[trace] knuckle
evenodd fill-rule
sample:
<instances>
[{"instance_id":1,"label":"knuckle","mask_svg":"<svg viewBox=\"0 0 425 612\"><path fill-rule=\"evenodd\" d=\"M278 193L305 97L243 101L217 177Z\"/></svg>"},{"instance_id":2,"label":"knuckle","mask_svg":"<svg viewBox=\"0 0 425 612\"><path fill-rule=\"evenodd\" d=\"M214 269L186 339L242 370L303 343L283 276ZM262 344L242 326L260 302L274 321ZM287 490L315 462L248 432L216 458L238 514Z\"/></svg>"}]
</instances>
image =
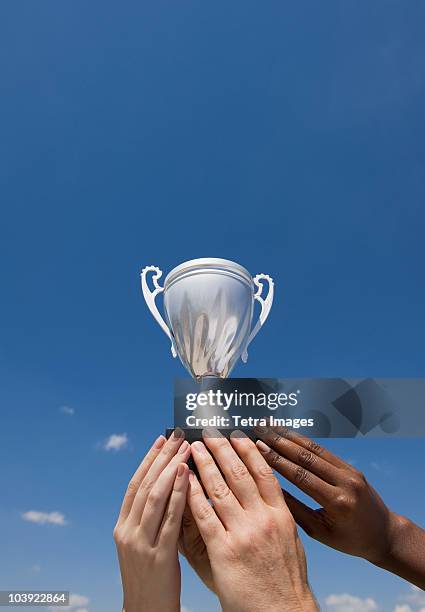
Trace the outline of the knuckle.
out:
<instances>
[{"instance_id":1,"label":"knuckle","mask_svg":"<svg viewBox=\"0 0 425 612\"><path fill-rule=\"evenodd\" d=\"M267 480L275 479L272 468L267 464L263 464L258 468L257 475L261 478Z\"/></svg>"},{"instance_id":2,"label":"knuckle","mask_svg":"<svg viewBox=\"0 0 425 612\"><path fill-rule=\"evenodd\" d=\"M113 530L113 537L114 541L118 544L121 540L121 535L122 533L120 528L116 525Z\"/></svg>"},{"instance_id":3,"label":"knuckle","mask_svg":"<svg viewBox=\"0 0 425 612\"><path fill-rule=\"evenodd\" d=\"M156 507L160 504L162 500L162 496L154 489L152 489L149 494L148 500L149 504Z\"/></svg>"},{"instance_id":4,"label":"knuckle","mask_svg":"<svg viewBox=\"0 0 425 612\"><path fill-rule=\"evenodd\" d=\"M173 456L175 454L176 450L172 445L165 445L163 449L162 450L162 454L167 457L169 456Z\"/></svg>"},{"instance_id":5,"label":"knuckle","mask_svg":"<svg viewBox=\"0 0 425 612\"><path fill-rule=\"evenodd\" d=\"M121 542L121 547L123 547L129 550L134 548L134 542L130 535L125 533L125 534L122 535Z\"/></svg>"},{"instance_id":6,"label":"knuckle","mask_svg":"<svg viewBox=\"0 0 425 612\"><path fill-rule=\"evenodd\" d=\"M238 542L237 548L239 553L245 554L252 551L256 545L256 541L258 537L258 529L256 532L252 529L246 528L238 534L237 538Z\"/></svg>"},{"instance_id":7,"label":"knuckle","mask_svg":"<svg viewBox=\"0 0 425 612\"><path fill-rule=\"evenodd\" d=\"M320 456L324 453L324 448L318 444L318 443L313 440L309 440L307 443L307 447L309 451L316 455Z\"/></svg>"},{"instance_id":8,"label":"knuckle","mask_svg":"<svg viewBox=\"0 0 425 612\"><path fill-rule=\"evenodd\" d=\"M362 477L361 475L353 474L353 475L349 477L346 481L346 483L349 489L356 494L359 493L363 489L365 482L364 476Z\"/></svg>"},{"instance_id":9,"label":"knuckle","mask_svg":"<svg viewBox=\"0 0 425 612\"><path fill-rule=\"evenodd\" d=\"M231 466L231 473L234 479L237 480L241 480L247 477L248 475L248 471L245 465L239 461L235 461Z\"/></svg>"},{"instance_id":10,"label":"knuckle","mask_svg":"<svg viewBox=\"0 0 425 612\"><path fill-rule=\"evenodd\" d=\"M282 426L280 427L276 427L275 432L280 435L279 436L281 439L290 437L290 432L289 428Z\"/></svg>"},{"instance_id":11,"label":"knuckle","mask_svg":"<svg viewBox=\"0 0 425 612\"><path fill-rule=\"evenodd\" d=\"M225 481L220 479L220 480L217 479L214 483L212 489L212 493L214 498L218 500L223 500L227 498L230 493L230 490Z\"/></svg>"},{"instance_id":12,"label":"knuckle","mask_svg":"<svg viewBox=\"0 0 425 612\"><path fill-rule=\"evenodd\" d=\"M316 458L314 454L308 450L304 448L300 448L300 449L297 453L297 459L301 465L307 468L311 467L315 462Z\"/></svg>"},{"instance_id":13,"label":"knuckle","mask_svg":"<svg viewBox=\"0 0 425 612\"><path fill-rule=\"evenodd\" d=\"M173 494L178 498L182 495L183 491L187 491L186 490L182 482L180 481L183 479L176 479L173 485Z\"/></svg>"},{"instance_id":14,"label":"knuckle","mask_svg":"<svg viewBox=\"0 0 425 612\"><path fill-rule=\"evenodd\" d=\"M197 499L200 495L202 499L203 493L203 492L200 486L197 484L198 485L194 488L191 487L190 492L190 498L195 499Z\"/></svg>"},{"instance_id":15,"label":"knuckle","mask_svg":"<svg viewBox=\"0 0 425 612\"><path fill-rule=\"evenodd\" d=\"M363 485L366 484L367 481L365 476L364 473L354 468L351 472L355 475L357 482Z\"/></svg>"},{"instance_id":16,"label":"knuckle","mask_svg":"<svg viewBox=\"0 0 425 612\"><path fill-rule=\"evenodd\" d=\"M130 480L130 481L128 484L126 494L128 496L130 496L136 493L139 487L138 483L134 480Z\"/></svg>"},{"instance_id":17,"label":"knuckle","mask_svg":"<svg viewBox=\"0 0 425 612\"><path fill-rule=\"evenodd\" d=\"M269 465L276 469L279 469L283 462L282 457L277 453L273 451L272 451L268 454L267 458L269 462Z\"/></svg>"},{"instance_id":18,"label":"knuckle","mask_svg":"<svg viewBox=\"0 0 425 612\"><path fill-rule=\"evenodd\" d=\"M305 469L301 466L297 466L294 477L296 484L300 485L301 484L307 484L309 479L309 474L306 469Z\"/></svg>"},{"instance_id":19,"label":"knuckle","mask_svg":"<svg viewBox=\"0 0 425 612\"><path fill-rule=\"evenodd\" d=\"M169 560L169 556L167 551L162 548L160 548L155 554L154 560L157 565L161 567L162 566L166 565Z\"/></svg>"},{"instance_id":20,"label":"knuckle","mask_svg":"<svg viewBox=\"0 0 425 612\"><path fill-rule=\"evenodd\" d=\"M153 487L153 481L147 479L143 481L139 488L139 491L145 493L143 494L148 495L150 494Z\"/></svg>"},{"instance_id":21,"label":"knuckle","mask_svg":"<svg viewBox=\"0 0 425 612\"><path fill-rule=\"evenodd\" d=\"M213 458L209 455L206 454L201 456L203 457L199 457L200 462L208 471L212 471L216 469L216 464Z\"/></svg>"},{"instance_id":22,"label":"knuckle","mask_svg":"<svg viewBox=\"0 0 425 612\"><path fill-rule=\"evenodd\" d=\"M351 498L346 494L345 493L341 493L336 496L335 500L335 504L338 509L343 512L349 511L351 510L353 506L353 502Z\"/></svg>"},{"instance_id":23,"label":"knuckle","mask_svg":"<svg viewBox=\"0 0 425 612\"><path fill-rule=\"evenodd\" d=\"M270 436L270 441L271 445L276 446L274 445L279 445L279 443L283 442L283 439L280 433L273 431Z\"/></svg>"},{"instance_id":24,"label":"knuckle","mask_svg":"<svg viewBox=\"0 0 425 612\"><path fill-rule=\"evenodd\" d=\"M196 513L196 518L201 521L205 521L209 520L212 516L212 514L214 511L210 504L206 501L204 501L198 505L195 511Z\"/></svg>"},{"instance_id":25,"label":"knuckle","mask_svg":"<svg viewBox=\"0 0 425 612\"><path fill-rule=\"evenodd\" d=\"M229 443L227 439L223 436L224 437L219 437L213 438L213 440L214 444L217 449L221 449L229 446Z\"/></svg>"},{"instance_id":26,"label":"knuckle","mask_svg":"<svg viewBox=\"0 0 425 612\"><path fill-rule=\"evenodd\" d=\"M121 548L128 548L131 544L131 540L129 535L125 530L119 529L116 533L114 529L114 539L117 546Z\"/></svg>"}]
</instances>

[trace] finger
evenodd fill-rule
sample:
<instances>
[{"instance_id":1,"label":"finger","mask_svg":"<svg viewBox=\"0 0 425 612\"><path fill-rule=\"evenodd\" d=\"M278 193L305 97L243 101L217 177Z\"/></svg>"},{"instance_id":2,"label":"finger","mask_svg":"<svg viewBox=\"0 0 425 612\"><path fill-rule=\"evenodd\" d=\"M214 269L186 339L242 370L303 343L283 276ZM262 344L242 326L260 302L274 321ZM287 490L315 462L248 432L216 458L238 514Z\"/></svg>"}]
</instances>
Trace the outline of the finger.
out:
<instances>
[{"instance_id":1,"label":"finger","mask_svg":"<svg viewBox=\"0 0 425 612\"><path fill-rule=\"evenodd\" d=\"M135 496L140 485L152 464L167 440L161 435L156 440L134 474L129 483L123 500L118 519L118 523L123 522L129 515Z\"/></svg>"},{"instance_id":2,"label":"finger","mask_svg":"<svg viewBox=\"0 0 425 612\"><path fill-rule=\"evenodd\" d=\"M189 553L197 555L201 554L205 552L205 544L200 534L198 527L194 518L187 500L186 501L186 505L183 513L181 529L179 540L179 550L188 560L190 562Z\"/></svg>"},{"instance_id":3,"label":"finger","mask_svg":"<svg viewBox=\"0 0 425 612\"><path fill-rule=\"evenodd\" d=\"M202 538L206 546L210 547L219 542L220 538L225 536L225 529L211 505L210 505L200 484L194 473L190 471L189 476L189 481L188 502L189 506Z\"/></svg>"},{"instance_id":4,"label":"finger","mask_svg":"<svg viewBox=\"0 0 425 612\"><path fill-rule=\"evenodd\" d=\"M157 538L162 521L163 522L167 505L169 502L179 465L184 455L180 452L177 457L164 469L148 496L143 511L140 522L141 532L149 543L153 545Z\"/></svg>"},{"instance_id":5,"label":"finger","mask_svg":"<svg viewBox=\"0 0 425 612\"><path fill-rule=\"evenodd\" d=\"M161 455L158 456L138 490L136 495L129 515L127 520L130 525L137 525L141 523L143 513L148 500L150 497L150 506L155 505L157 511L163 510L156 529L158 529L167 500L172 488L172 484L176 469L178 464L187 460L190 455L190 444L185 440L177 449L177 453L172 457L169 453L166 459L170 459L165 467L160 471L156 464L158 461L162 465ZM161 477L165 471L165 476ZM162 498L166 495L165 500ZM164 493L168 488L168 492Z\"/></svg>"},{"instance_id":6,"label":"finger","mask_svg":"<svg viewBox=\"0 0 425 612\"><path fill-rule=\"evenodd\" d=\"M140 488L146 489L146 497L158 476L176 453L184 441L184 435L182 430L176 429L167 441L162 435L162 443L158 453L153 458L148 467L148 469L143 471L142 478L138 478L138 486L135 485L133 492L132 504ZM127 518L130 516L132 505L128 508Z\"/></svg>"},{"instance_id":7,"label":"finger","mask_svg":"<svg viewBox=\"0 0 425 612\"><path fill-rule=\"evenodd\" d=\"M315 537L320 526L323 526L318 519L317 511L314 510L293 496L287 491L283 489L282 492L288 507L292 515L297 523L306 533L312 537Z\"/></svg>"},{"instance_id":8,"label":"finger","mask_svg":"<svg viewBox=\"0 0 425 612\"><path fill-rule=\"evenodd\" d=\"M262 441L258 439L257 447L262 454L269 465L295 485L322 505L327 505L328 502L335 497L336 488L322 480L304 468L290 461L273 450Z\"/></svg>"},{"instance_id":9,"label":"finger","mask_svg":"<svg viewBox=\"0 0 425 612\"><path fill-rule=\"evenodd\" d=\"M182 518L186 503L186 499L189 480L189 469L186 463L180 463L177 467L177 471L174 482L173 488L163 520L159 532L159 545L163 544L168 547L171 545L174 549L177 545L178 539L182 522Z\"/></svg>"},{"instance_id":10,"label":"finger","mask_svg":"<svg viewBox=\"0 0 425 612\"><path fill-rule=\"evenodd\" d=\"M319 444L309 437L299 434L290 429L282 427L269 428L274 430L282 437L287 439L313 453L323 460L337 468L341 469L352 468L352 466L341 459ZM262 439L256 430L255 431L260 439ZM265 439L266 443L268 443Z\"/></svg>"},{"instance_id":11,"label":"finger","mask_svg":"<svg viewBox=\"0 0 425 612\"><path fill-rule=\"evenodd\" d=\"M180 428L176 428L162 448L159 454L151 466L144 480L144 484L147 488L151 488L152 485L166 466L176 454L181 446L184 445L184 433Z\"/></svg>"},{"instance_id":12,"label":"finger","mask_svg":"<svg viewBox=\"0 0 425 612\"><path fill-rule=\"evenodd\" d=\"M245 464L241 460L228 440L216 429L203 430L203 436L204 442L212 454L221 469L230 488L240 503L242 507L248 507L258 505L260 498L259 492L254 480Z\"/></svg>"},{"instance_id":13,"label":"finger","mask_svg":"<svg viewBox=\"0 0 425 612\"><path fill-rule=\"evenodd\" d=\"M276 507L281 507L285 505L281 489L273 471L259 451L253 441L241 431L236 431L231 433L230 440L232 445L248 469L254 480L260 495L265 502L270 505Z\"/></svg>"},{"instance_id":14,"label":"finger","mask_svg":"<svg viewBox=\"0 0 425 612\"><path fill-rule=\"evenodd\" d=\"M218 515L226 528L240 523L242 512L242 508L235 496L223 478L216 464L205 446L202 442L197 441L191 444L192 454L203 485Z\"/></svg>"},{"instance_id":15,"label":"finger","mask_svg":"<svg viewBox=\"0 0 425 612\"><path fill-rule=\"evenodd\" d=\"M312 440L305 438L309 443L298 444L292 436L292 433L288 429L275 427L274 428L264 427L258 427L255 432L259 438L279 454L292 462L314 474L329 484L335 485L340 484L344 476L339 468L325 460L322 455L324 450Z\"/></svg>"}]
</instances>

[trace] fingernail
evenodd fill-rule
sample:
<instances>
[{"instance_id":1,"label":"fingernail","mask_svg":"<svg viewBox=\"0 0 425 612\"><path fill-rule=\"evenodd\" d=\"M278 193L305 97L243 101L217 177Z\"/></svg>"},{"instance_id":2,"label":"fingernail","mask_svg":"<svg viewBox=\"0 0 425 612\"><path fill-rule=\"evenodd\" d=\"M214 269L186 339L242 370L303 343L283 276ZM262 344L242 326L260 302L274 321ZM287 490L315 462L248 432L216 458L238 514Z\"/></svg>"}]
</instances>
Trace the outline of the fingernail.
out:
<instances>
[{"instance_id":1,"label":"fingernail","mask_svg":"<svg viewBox=\"0 0 425 612\"><path fill-rule=\"evenodd\" d=\"M156 449L161 449L164 444L166 440L164 436L162 435L160 435L155 441L153 445L153 448Z\"/></svg>"},{"instance_id":2,"label":"fingernail","mask_svg":"<svg viewBox=\"0 0 425 612\"><path fill-rule=\"evenodd\" d=\"M184 433L182 429L178 427L174 429L173 436L176 439L180 439L184 437Z\"/></svg>"},{"instance_id":3,"label":"fingernail","mask_svg":"<svg viewBox=\"0 0 425 612\"><path fill-rule=\"evenodd\" d=\"M271 448L262 441L260 440L259 439L256 443L257 446L261 453L266 454L270 452L271 450Z\"/></svg>"},{"instance_id":4,"label":"fingernail","mask_svg":"<svg viewBox=\"0 0 425 612\"><path fill-rule=\"evenodd\" d=\"M247 439L248 437L245 433L240 430L236 430L232 432L230 436L233 439Z\"/></svg>"},{"instance_id":5,"label":"fingernail","mask_svg":"<svg viewBox=\"0 0 425 612\"><path fill-rule=\"evenodd\" d=\"M196 482L196 477L193 471L191 470L189 470L189 481L192 483Z\"/></svg>"},{"instance_id":6,"label":"fingernail","mask_svg":"<svg viewBox=\"0 0 425 612\"><path fill-rule=\"evenodd\" d=\"M185 472L186 464L179 464L177 470L177 477L179 477L183 476L184 472Z\"/></svg>"},{"instance_id":7,"label":"fingernail","mask_svg":"<svg viewBox=\"0 0 425 612\"><path fill-rule=\"evenodd\" d=\"M199 441L195 441L197 442L193 442L191 446L195 451L201 454L206 454L206 449L203 443Z\"/></svg>"},{"instance_id":8,"label":"fingernail","mask_svg":"<svg viewBox=\"0 0 425 612\"><path fill-rule=\"evenodd\" d=\"M178 454L182 454L188 450L189 445L188 441L185 440L181 445L178 451Z\"/></svg>"},{"instance_id":9,"label":"fingernail","mask_svg":"<svg viewBox=\"0 0 425 612\"><path fill-rule=\"evenodd\" d=\"M202 436L205 438L222 438L223 436L218 429L214 428L210 427L212 428L206 428L202 430Z\"/></svg>"}]
</instances>

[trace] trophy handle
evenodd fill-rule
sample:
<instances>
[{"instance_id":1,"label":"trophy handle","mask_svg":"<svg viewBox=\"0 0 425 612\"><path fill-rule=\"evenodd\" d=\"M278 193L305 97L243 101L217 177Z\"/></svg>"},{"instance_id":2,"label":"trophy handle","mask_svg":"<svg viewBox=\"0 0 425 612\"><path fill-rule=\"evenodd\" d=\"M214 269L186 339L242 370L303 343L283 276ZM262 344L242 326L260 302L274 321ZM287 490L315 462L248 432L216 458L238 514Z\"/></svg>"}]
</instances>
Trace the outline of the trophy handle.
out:
<instances>
[{"instance_id":1,"label":"trophy handle","mask_svg":"<svg viewBox=\"0 0 425 612\"><path fill-rule=\"evenodd\" d=\"M164 288L159 286L158 280L163 274L159 267L153 266L146 266L141 273L141 285L144 298L151 313L159 325L169 338L171 341L171 351L174 358L178 355L177 354L174 344L174 340L171 332L160 313L156 305L155 300L156 296L164 291ZM147 282L147 276L149 272L154 272L152 278L154 286L154 291L151 291Z\"/></svg>"},{"instance_id":2,"label":"trophy handle","mask_svg":"<svg viewBox=\"0 0 425 612\"><path fill-rule=\"evenodd\" d=\"M247 350L249 345L265 322L269 314L272 305L274 293L274 283L272 278L265 274L257 274L253 280L254 284L257 286L257 290L253 297L261 304L261 311L257 322L250 334L244 350L241 357L243 362L246 363L248 359L248 352ZM261 297L263 288L262 280L266 280L268 283L268 291L267 295L264 299Z\"/></svg>"}]
</instances>

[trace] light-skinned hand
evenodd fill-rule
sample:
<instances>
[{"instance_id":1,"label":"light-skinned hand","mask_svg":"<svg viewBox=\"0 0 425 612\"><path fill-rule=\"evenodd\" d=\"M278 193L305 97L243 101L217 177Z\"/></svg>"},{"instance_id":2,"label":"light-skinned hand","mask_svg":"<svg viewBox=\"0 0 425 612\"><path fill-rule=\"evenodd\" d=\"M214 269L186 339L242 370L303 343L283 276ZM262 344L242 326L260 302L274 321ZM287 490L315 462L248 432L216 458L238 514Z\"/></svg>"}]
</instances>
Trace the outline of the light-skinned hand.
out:
<instances>
[{"instance_id":1,"label":"light-skinned hand","mask_svg":"<svg viewBox=\"0 0 425 612\"><path fill-rule=\"evenodd\" d=\"M305 554L293 518L287 507L279 485L271 469L258 451L254 443L240 432L233 432L230 442L215 431L204 432L204 443L195 441L192 445L192 454L199 472L203 488L193 472L189 476L188 504L206 549L210 563L210 584L218 596L224 612L285 612L303 612L316 611L317 607L308 584Z\"/></svg>"},{"instance_id":2,"label":"light-skinned hand","mask_svg":"<svg viewBox=\"0 0 425 612\"><path fill-rule=\"evenodd\" d=\"M167 442L162 435L157 439L137 470L129 483L114 532L120 566L123 588L123 611L128 612L180 612L180 602L181 578L178 557L177 543L187 494L189 469L186 462L190 454L190 445L184 440L180 432L174 432Z\"/></svg>"}]
</instances>

